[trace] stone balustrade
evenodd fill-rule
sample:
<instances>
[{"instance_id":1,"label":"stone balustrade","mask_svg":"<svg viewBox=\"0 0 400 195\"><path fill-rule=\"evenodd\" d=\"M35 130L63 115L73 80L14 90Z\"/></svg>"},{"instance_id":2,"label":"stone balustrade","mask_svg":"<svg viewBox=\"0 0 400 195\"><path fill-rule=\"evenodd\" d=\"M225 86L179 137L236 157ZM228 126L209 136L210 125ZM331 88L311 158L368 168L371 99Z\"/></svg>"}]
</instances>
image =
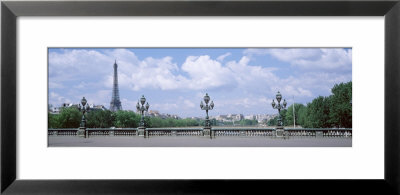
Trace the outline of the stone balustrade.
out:
<instances>
[{"instance_id":1,"label":"stone balustrade","mask_svg":"<svg viewBox=\"0 0 400 195\"><path fill-rule=\"evenodd\" d=\"M352 137L352 128L284 128L284 136L288 137ZM257 136L268 136L272 137L276 136L275 128L244 127L213 127L211 130L211 137L222 136L242 136L246 137ZM147 128L145 131L145 137L164 136L203 136L203 130L202 126L197 128ZM87 128L86 133L87 137L100 136L138 136L137 128ZM48 136L77 136L78 128L67 128L63 129L48 129Z\"/></svg>"}]
</instances>

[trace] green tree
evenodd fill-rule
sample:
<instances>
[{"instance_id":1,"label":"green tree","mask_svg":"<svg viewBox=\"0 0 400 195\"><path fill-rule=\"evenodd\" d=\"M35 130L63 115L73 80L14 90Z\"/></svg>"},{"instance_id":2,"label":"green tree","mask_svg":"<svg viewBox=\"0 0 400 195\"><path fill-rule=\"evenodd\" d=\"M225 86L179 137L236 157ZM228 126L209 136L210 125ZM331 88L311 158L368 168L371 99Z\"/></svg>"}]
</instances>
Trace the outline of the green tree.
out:
<instances>
[{"instance_id":1,"label":"green tree","mask_svg":"<svg viewBox=\"0 0 400 195\"><path fill-rule=\"evenodd\" d=\"M312 101L313 102L307 104L307 122L304 127L311 128L326 128L331 127L330 123L329 122L329 106L330 102L329 97L318 96L320 97L316 98Z\"/></svg>"},{"instance_id":2,"label":"green tree","mask_svg":"<svg viewBox=\"0 0 400 195\"><path fill-rule=\"evenodd\" d=\"M60 113L58 117L59 128L79 128L82 115L82 114L77 108L73 107L68 107L70 108L62 108Z\"/></svg>"},{"instance_id":3,"label":"green tree","mask_svg":"<svg viewBox=\"0 0 400 195\"><path fill-rule=\"evenodd\" d=\"M48 113L48 128L60 128L59 120L59 116L58 114L54 114Z\"/></svg>"},{"instance_id":4,"label":"green tree","mask_svg":"<svg viewBox=\"0 0 400 195\"><path fill-rule=\"evenodd\" d=\"M258 121L257 120L253 120L245 119L240 121L239 120L239 124L242 126L253 126L258 124Z\"/></svg>"},{"instance_id":5,"label":"green tree","mask_svg":"<svg viewBox=\"0 0 400 195\"><path fill-rule=\"evenodd\" d=\"M151 127L157 128L159 127L163 127L163 119L159 117L153 117L151 118L150 119L150 123Z\"/></svg>"},{"instance_id":6,"label":"green tree","mask_svg":"<svg viewBox=\"0 0 400 195\"><path fill-rule=\"evenodd\" d=\"M267 121L267 125L270 126L276 126L278 121L278 116L275 116L274 118Z\"/></svg>"},{"instance_id":7,"label":"green tree","mask_svg":"<svg viewBox=\"0 0 400 195\"><path fill-rule=\"evenodd\" d=\"M333 126L340 127L346 127L351 128L352 126L352 106L350 101L352 100L352 83L351 81L347 83L334 84L336 85L331 90L333 95L330 96L330 109L329 118L330 122Z\"/></svg>"},{"instance_id":8,"label":"green tree","mask_svg":"<svg viewBox=\"0 0 400 195\"><path fill-rule=\"evenodd\" d=\"M285 109L281 110L280 112L282 119L282 125L285 126L287 125L286 114L287 116L287 110Z\"/></svg>"},{"instance_id":9,"label":"green tree","mask_svg":"<svg viewBox=\"0 0 400 195\"><path fill-rule=\"evenodd\" d=\"M89 110L89 111L86 118L87 120L87 127L90 128L108 128L114 125L114 116L111 111L107 110Z\"/></svg>"},{"instance_id":10,"label":"green tree","mask_svg":"<svg viewBox=\"0 0 400 195\"><path fill-rule=\"evenodd\" d=\"M150 117L146 116L144 118L145 127L147 128L151 128L152 126L152 122ZM140 122L140 119L139 120Z\"/></svg>"},{"instance_id":11,"label":"green tree","mask_svg":"<svg viewBox=\"0 0 400 195\"><path fill-rule=\"evenodd\" d=\"M120 128L134 128L138 127L140 120L140 118L141 116L131 111L124 111L120 110L114 113L115 122L114 120L114 126Z\"/></svg>"},{"instance_id":12,"label":"green tree","mask_svg":"<svg viewBox=\"0 0 400 195\"><path fill-rule=\"evenodd\" d=\"M307 112L308 107L304 106L302 107L300 107L300 108L297 115L299 117L296 117L296 124L298 124L303 127L310 126L308 125L309 121L308 117Z\"/></svg>"},{"instance_id":13,"label":"green tree","mask_svg":"<svg viewBox=\"0 0 400 195\"><path fill-rule=\"evenodd\" d=\"M293 104L287 108L287 111L285 117L286 121L286 125L291 126L289 125L293 125ZM302 104L296 104L295 102L294 107L295 114L294 112L295 117L296 125L300 125L299 116L299 115L301 112L301 111L305 106Z\"/></svg>"}]
</instances>

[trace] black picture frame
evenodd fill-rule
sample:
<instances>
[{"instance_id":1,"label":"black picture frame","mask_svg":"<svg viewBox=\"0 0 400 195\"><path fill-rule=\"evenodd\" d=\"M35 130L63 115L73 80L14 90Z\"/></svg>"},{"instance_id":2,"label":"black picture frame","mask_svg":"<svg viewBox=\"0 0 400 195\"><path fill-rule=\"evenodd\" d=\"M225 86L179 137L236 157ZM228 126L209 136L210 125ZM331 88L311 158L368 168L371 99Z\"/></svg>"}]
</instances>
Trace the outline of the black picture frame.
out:
<instances>
[{"instance_id":1,"label":"black picture frame","mask_svg":"<svg viewBox=\"0 0 400 195\"><path fill-rule=\"evenodd\" d=\"M161 1L108 1L1 1L1 8L1 140L1 193L8 194L160 194L253 194L258 193L265 194L272 191L281 194L361 194L365 193L380 194L400 194L400 149L400 122L399 118L400 114L400 10L399 0L345 0L337 1L315 0L284 0L280 1L272 0L244 1L245 0L229 1L218 0L210 1L188 1L183 0ZM385 174L383 180L24 180L16 179L16 125L17 74L16 57L17 46L16 39L17 30L16 21L18 16L385 16L385 121L384 127L385 131Z\"/></svg>"}]
</instances>

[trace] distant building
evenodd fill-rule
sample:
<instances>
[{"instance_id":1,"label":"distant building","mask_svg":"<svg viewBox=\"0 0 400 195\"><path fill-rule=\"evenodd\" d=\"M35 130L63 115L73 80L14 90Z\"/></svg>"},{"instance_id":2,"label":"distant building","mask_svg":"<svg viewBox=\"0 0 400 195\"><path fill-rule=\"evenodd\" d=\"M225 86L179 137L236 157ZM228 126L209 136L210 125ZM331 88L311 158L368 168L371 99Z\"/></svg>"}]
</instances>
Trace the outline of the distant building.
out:
<instances>
[{"instance_id":1,"label":"distant building","mask_svg":"<svg viewBox=\"0 0 400 195\"><path fill-rule=\"evenodd\" d=\"M92 110L104 110L102 111L108 110L104 107L106 106L101 105L97 105L91 104L89 106L89 111Z\"/></svg>"},{"instance_id":2,"label":"distant building","mask_svg":"<svg viewBox=\"0 0 400 195\"><path fill-rule=\"evenodd\" d=\"M60 107L51 107L49 111L52 114L59 114L63 108L74 108L79 109L79 104L67 103L62 103ZM100 105L88 104L89 108L88 112L89 112L93 110L106 110L108 109L103 106L104 105Z\"/></svg>"},{"instance_id":3,"label":"distant building","mask_svg":"<svg viewBox=\"0 0 400 195\"><path fill-rule=\"evenodd\" d=\"M155 110L150 110L146 112L145 110L144 114L145 116L154 117L158 117L163 119L170 118L179 119L181 118L177 115L171 114L160 114L159 111ZM140 114L140 111L137 111L138 114Z\"/></svg>"},{"instance_id":4,"label":"distant building","mask_svg":"<svg viewBox=\"0 0 400 195\"><path fill-rule=\"evenodd\" d=\"M148 113L149 116L155 117L159 117L160 115L159 111L155 110L149 110Z\"/></svg>"},{"instance_id":5,"label":"distant building","mask_svg":"<svg viewBox=\"0 0 400 195\"><path fill-rule=\"evenodd\" d=\"M49 112L52 114L59 114L60 112L60 107L53 107L49 109Z\"/></svg>"},{"instance_id":6,"label":"distant building","mask_svg":"<svg viewBox=\"0 0 400 195\"><path fill-rule=\"evenodd\" d=\"M189 117L189 119L198 120L203 120L203 118L199 117ZM211 116L210 118L212 118Z\"/></svg>"},{"instance_id":7,"label":"distant building","mask_svg":"<svg viewBox=\"0 0 400 195\"><path fill-rule=\"evenodd\" d=\"M216 119L217 121L228 122L239 121L243 119L244 119L244 118L243 114L229 114L227 115L218 115L214 117L210 117L213 119Z\"/></svg>"},{"instance_id":8,"label":"distant building","mask_svg":"<svg viewBox=\"0 0 400 195\"><path fill-rule=\"evenodd\" d=\"M254 115L248 115L243 117L246 119L251 120L255 120L256 118L256 116Z\"/></svg>"},{"instance_id":9,"label":"distant building","mask_svg":"<svg viewBox=\"0 0 400 195\"><path fill-rule=\"evenodd\" d=\"M63 103L60 108L68 108L72 107L79 108L79 104L67 103Z\"/></svg>"},{"instance_id":10,"label":"distant building","mask_svg":"<svg viewBox=\"0 0 400 195\"><path fill-rule=\"evenodd\" d=\"M227 115L219 115L215 117L216 120L221 121L226 120L227 119Z\"/></svg>"}]
</instances>

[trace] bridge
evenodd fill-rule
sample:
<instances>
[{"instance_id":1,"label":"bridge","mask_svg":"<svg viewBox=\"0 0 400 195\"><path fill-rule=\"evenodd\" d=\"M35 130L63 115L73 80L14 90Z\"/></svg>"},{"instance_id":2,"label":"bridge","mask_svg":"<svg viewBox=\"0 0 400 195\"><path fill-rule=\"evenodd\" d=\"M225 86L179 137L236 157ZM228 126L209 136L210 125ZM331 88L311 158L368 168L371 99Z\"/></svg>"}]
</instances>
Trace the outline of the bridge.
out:
<instances>
[{"instance_id":1,"label":"bridge","mask_svg":"<svg viewBox=\"0 0 400 195\"><path fill-rule=\"evenodd\" d=\"M205 137L203 136L216 137L238 136L245 137L279 137L276 133L276 128L248 127L213 127L211 130L210 135L205 135L202 127L184 127L180 128L146 128L143 137L148 138L158 136L192 136ZM284 128L284 132L283 137L287 138L294 137L352 137L352 128ZM137 128L86 128L86 138L97 136L141 136ZM50 128L48 131L48 136L78 136L78 132L79 128L60 128L54 129Z\"/></svg>"}]
</instances>

